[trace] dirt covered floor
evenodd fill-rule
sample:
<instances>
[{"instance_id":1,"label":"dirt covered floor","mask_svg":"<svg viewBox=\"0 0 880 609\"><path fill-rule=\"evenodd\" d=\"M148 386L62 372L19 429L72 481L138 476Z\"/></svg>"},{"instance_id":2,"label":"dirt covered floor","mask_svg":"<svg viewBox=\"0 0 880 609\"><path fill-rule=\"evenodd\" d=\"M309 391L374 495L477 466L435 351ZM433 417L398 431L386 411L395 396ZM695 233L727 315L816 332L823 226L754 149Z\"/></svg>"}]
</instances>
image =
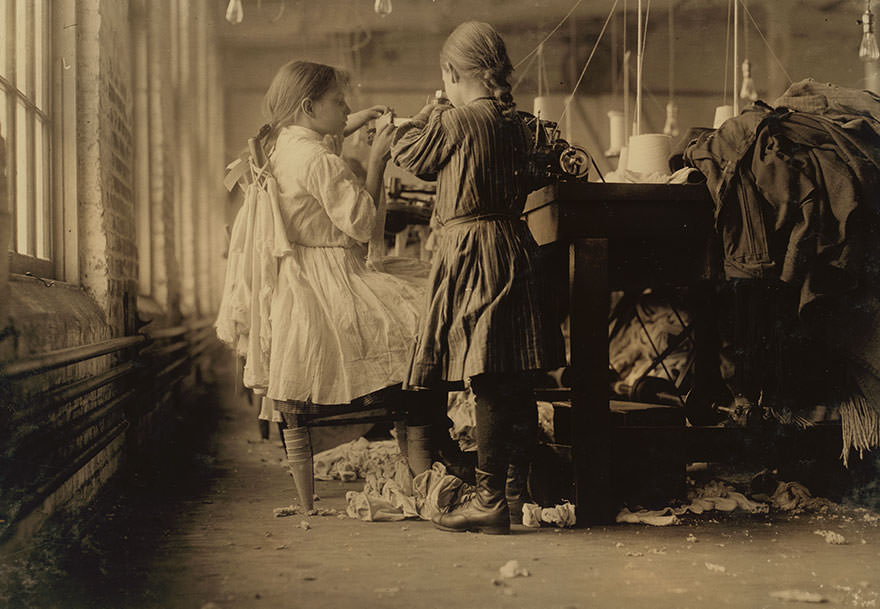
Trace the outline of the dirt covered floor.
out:
<instances>
[{"instance_id":1,"label":"dirt covered floor","mask_svg":"<svg viewBox=\"0 0 880 609\"><path fill-rule=\"evenodd\" d=\"M27 608L201 609L288 608L545 608L550 609L735 607L744 609L805 606L819 601L839 607L880 607L880 521L869 511L852 506L838 510L787 514L708 513L684 517L679 525L663 527L629 524L572 529L515 527L510 537L443 533L421 520L369 523L343 517L346 491L362 489L364 482L318 482L319 507L329 515L275 517L273 509L295 503L294 484L281 463L282 451L276 428L268 441L260 440L254 411L222 384L217 391L207 391L195 409L199 416L163 460L114 485L84 518L58 523L38 536L30 547L3 557L0 566L0 606ZM499 570L510 560L518 561L520 576L504 578Z\"/></svg>"}]
</instances>

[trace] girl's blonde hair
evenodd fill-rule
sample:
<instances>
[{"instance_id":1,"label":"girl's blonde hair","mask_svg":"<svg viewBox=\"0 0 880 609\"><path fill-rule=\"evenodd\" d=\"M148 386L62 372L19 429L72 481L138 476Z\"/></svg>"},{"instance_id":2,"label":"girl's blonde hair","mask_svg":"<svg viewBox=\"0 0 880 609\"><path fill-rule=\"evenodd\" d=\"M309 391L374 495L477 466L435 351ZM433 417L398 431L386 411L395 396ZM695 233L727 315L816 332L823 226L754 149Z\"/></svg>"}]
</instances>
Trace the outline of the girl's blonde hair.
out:
<instances>
[{"instance_id":1,"label":"girl's blonde hair","mask_svg":"<svg viewBox=\"0 0 880 609\"><path fill-rule=\"evenodd\" d=\"M459 72L473 76L484 81L494 97L504 106L506 114L515 114L515 105L509 80L513 70L503 39L494 27L484 22L471 21L460 24L447 38L441 50L441 62L448 62Z\"/></svg>"},{"instance_id":2,"label":"girl's blonde hair","mask_svg":"<svg viewBox=\"0 0 880 609\"><path fill-rule=\"evenodd\" d=\"M302 102L306 98L318 100L336 86L346 86L349 80L348 73L331 66L311 62L294 60L287 63L276 74L263 100L263 114L267 122L260 130L258 138L264 141L273 141L281 128L293 124Z\"/></svg>"}]
</instances>

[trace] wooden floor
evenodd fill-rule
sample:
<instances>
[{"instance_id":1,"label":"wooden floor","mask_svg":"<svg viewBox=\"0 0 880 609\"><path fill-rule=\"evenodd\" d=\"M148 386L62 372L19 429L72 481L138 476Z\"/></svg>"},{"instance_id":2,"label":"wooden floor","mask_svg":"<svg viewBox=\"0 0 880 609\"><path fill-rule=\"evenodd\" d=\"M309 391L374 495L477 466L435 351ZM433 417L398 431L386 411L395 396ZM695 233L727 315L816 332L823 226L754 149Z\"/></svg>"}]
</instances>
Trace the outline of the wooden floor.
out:
<instances>
[{"instance_id":1,"label":"wooden floor","mask_svg":"<svg viewBox=\"0 0 880 609\"><path fill-rule=\"evenodd\" d=\"M772 594L793 590L820 596L836 606L880 607L880 520L851 507L838 514L787 516L706 514L678 526L655 528L635 524L561 530L515 528L511 536L443 533L424 521L369 523L332 516L275 518L272 509L295 502L292 480L281 463L282 452L275 428L268 442L260 439L254 410L233 393L220 366L217 380L196 403L180 405L181 411L193 414L176 446L168 446L166 461L144 469L135 479L117 483L87 517L42 534L27 553L4 558L0 566L0 607L164 609L271 608L389 608L440 607L447 609L486 607L580 609L609 607L644 608L728 606L745 609L786 605ZM319 507L344 511L346 491L362 489L361 482L318 482ZM515 559L530 575L502 581L498 568ZM817 533L824 529L842 534L848 543L834 546Z\"/></svg>"}]
</instances>

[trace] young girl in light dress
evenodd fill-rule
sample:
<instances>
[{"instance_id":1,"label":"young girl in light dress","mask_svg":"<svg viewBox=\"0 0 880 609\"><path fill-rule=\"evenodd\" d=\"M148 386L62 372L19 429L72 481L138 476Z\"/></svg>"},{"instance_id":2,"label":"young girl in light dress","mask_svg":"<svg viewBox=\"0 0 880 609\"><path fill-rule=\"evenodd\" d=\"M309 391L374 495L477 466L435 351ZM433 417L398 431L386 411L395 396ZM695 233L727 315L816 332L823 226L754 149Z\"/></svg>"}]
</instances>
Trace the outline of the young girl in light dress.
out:
<instances>
[{"instance_id":1,"label":"young girl in light dress","mask_svg":"<svg viewBox=\"0 0 880 609\"><path fill-rule=\"evenodd\" d=\"M257 139L269 162L256 168L253 206L243 208L244 217L233 231L224 297L217 323L218 337L246 352L244 383L265 395L283 415L285 447L302 504L311 510L313 487L310 438L303 416L335 415L401 400L399 388L407 373L425 290L412 280L372 270L366 265L363 245L383 229L377 208L393 127L387 126L376 134L370 152L365 185L361 184L333 144L344 134L382 113L375 107L350 118L345 96L346 76L337 69L316 63L293 61L280 68L264 99L264 112L268 119ZM426 446L419 446L409 454L411 468L416 474L431 466ZM235 271L234 251L253 258L240 274Z\"/></svg>"}]
</instances>

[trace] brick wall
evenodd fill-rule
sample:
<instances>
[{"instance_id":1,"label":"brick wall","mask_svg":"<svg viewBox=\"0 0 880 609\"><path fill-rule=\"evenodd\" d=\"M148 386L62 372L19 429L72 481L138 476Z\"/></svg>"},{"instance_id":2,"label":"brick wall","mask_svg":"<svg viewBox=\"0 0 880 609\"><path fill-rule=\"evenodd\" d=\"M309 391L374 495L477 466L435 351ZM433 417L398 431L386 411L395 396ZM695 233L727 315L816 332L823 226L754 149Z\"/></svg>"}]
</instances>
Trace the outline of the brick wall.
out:
<instances>
[{"instance_id":1,"label":"brick wall","mask_svg":"<svg viewBox=\"0 0 880 609\"><path fill-rule=\"evenodd\" d=\"M84 0L78 4L78 83L77 100L80 111L77 134L80 189L79 228L81 281L106 314L113 335L122 335L133 331L137 286L133 196L133 160L131 123L130 56L128 29L128 4L103 0Z\"/></svg>"}]
</instances>

